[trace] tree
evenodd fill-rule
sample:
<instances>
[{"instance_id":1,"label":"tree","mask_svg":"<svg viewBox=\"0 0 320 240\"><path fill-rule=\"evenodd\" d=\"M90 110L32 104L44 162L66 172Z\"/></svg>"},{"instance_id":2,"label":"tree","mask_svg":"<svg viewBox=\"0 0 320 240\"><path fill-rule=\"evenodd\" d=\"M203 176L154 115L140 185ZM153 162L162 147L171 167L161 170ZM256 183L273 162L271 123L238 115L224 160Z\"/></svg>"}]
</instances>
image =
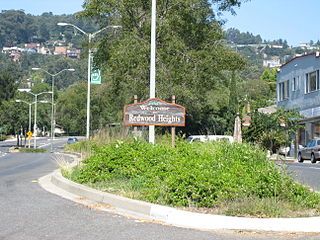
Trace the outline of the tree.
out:
<instances>
[{"instance_id":1,"label":"tree","mask_svg":"<svg viewBox=\"0 0 320 240\"><path fill-rule=\"evenodd\" d=\"M67 133L68 134L85 134L86 118L86 82L81 82L83 83L78 83L71 86L64 91L60 96L57 103L57 114L56 116L57 124L62 126Z\"/></svg>"},{"instance_id":2,"label":"tree","mask_svg":"<svg viewBox=\"0 0 320 240\"><path fill-rule=\"evenodd\" d=\"M17 87L17 84L16 86L14 75L13 75L8 72L2 72L4 73L0 73L0 90L1 88L0 95L0 107L3 100L8 100L14 96L15 91Z\"/></svg>"},{"instance_id":3,"label":"tree","mask_svg":"<svg viewBox=\"0 0 320 240\"><path fill-rule=\"evenodd\" d=\"M269 85L270 89L270 93L273 94L275 93L276 87L277 74L277 70L274 68L272 69L266 68L263 72L260 78L262 80L263 80ZM275 97L274 95L273 97Z\"/></svg>"},{"instance_id":4,"label":"tree","mask_svg":"<svg viewBox=\"0 0 320 240\"><path fill-rule=\"evenodd\" d=\"M266 114L260 113L256 111L251 114L252 121L250 126L246 128L243 128L243 136L246 142L252 142L257 144L274 153L281 147L287 145L290 141L291 135L296 133L296 130L300 127L298 123L302 118L298 111L292 109L288 110L280 109L274 113L270 114Z\"/></svg>"},{"instance_id":5,"label":"tree","mask_svg":"<svg viewBox=\"0 0 320 240\"><path fill-rule=\"evenodd\" d=\"M222 108L215 112L216 106L208 105L207 100L212 95L207 92L214 92L224 88L229 88L230 80L225 73L243 68L245 61L239 55L223 45L223 38L224 34L220 23L216 19L210 3L216 4L219 10L231 10L233 6L238 6L242 1L215 0L215 1L197 0L158 1L157 30L157 97L168 101L172 95L176 95L177 102L187 107L188 111L187 129L189 133L200 130L207 122L209 114L218 114L213 119L223 119L223 113ZM103 32L107 37L100 39L94 43L98 50L96 54L96 63L109 78L112 97L118 112L121 113L124 105L128 103L132 95L138 95L141 100L147 99L149 95L149 67L150 45L150 19L151 1L137 0L127 0L120 2L109 0L100 1L86 1L84 5L85 9L79 16L95 18L102 28L108 23L122 26L121 30L111 33ZM221 133L227 129L218 124L217 132ZM121 121L120 117L114 121Z\"/></svg>"},{"instance_id":6,"label":"tree","mask_svg":"<svg viewBox=\"0 0 320 240\"><path fill-rule=\"evenodd\" d=\"M28 130L29 120L29 106L24 103L16 103L13 99L9 99L1 103L3 103L0 107L0 124L5 130L3 131L7 134L17 134L22 129L24 134ZM37 124L38 128L43 129L49 129L50 125L50 104L46 103L42 103L38 102L37 109ZM15 99L19 99L30 103L34 102L34 97L30 94L23 92L16 91L14 93ZM38 93L43 92L50 91L50 86L47 84L38 84L30 90L33 93ZM43 100L50 100L50 96L46 95L41 95L38 97L38 101ZM31 107L34 108L34 103ZM32 114L33 116L33 109Z\"/></svg>"},{"instance_id":7,"label":"tree","mask_svg":"<svg viewBox=\"0 0 320 240\"><path fill-rule=\"evenodd\" d=\"M240 32L239 30L234 28L231 28L226 31L226 39L233 42L233 43L240 44L257 44L262 43L262 39L260 35L258 35L254 36L253 34L248 32L244 33L245 32Z\"/></svg>"}]
</instances>

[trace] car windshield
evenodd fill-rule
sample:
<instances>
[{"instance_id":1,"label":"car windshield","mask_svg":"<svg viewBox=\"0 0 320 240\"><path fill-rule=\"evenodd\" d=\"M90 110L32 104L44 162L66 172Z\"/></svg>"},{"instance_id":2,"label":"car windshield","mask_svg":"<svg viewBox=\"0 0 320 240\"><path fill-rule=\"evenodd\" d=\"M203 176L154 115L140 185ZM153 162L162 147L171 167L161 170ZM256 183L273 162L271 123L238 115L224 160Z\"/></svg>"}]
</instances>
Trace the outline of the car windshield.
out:
<instances>
[{"instance_id":1,"label":"car windshield","mask_svg":"<svg viewBox=\"0 0 320 240\"><path fill-rule=\"evenodd\" d=\"M316 142L317 141L313 140L309 142L306 146L307 147L311 147L315 146Z\"/></svg>"}]
</instances>

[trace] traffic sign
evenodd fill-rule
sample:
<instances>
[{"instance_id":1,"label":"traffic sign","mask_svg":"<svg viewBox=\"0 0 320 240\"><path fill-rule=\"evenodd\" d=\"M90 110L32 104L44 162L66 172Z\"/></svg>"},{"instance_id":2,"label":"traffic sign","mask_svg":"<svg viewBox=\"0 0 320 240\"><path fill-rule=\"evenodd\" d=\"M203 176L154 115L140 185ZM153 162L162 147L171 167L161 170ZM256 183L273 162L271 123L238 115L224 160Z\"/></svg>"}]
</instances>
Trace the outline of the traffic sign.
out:
<instances>
[{"instance_id":1,"label":"traffic sign","mask_svg":"<svg viewBox=\"0 0 320 240\"><path fill-rule=\"evenodd\" d=\"M30 138L33 134L31 131L28 131L27 134Z\"/></svg>"}]
</instances>

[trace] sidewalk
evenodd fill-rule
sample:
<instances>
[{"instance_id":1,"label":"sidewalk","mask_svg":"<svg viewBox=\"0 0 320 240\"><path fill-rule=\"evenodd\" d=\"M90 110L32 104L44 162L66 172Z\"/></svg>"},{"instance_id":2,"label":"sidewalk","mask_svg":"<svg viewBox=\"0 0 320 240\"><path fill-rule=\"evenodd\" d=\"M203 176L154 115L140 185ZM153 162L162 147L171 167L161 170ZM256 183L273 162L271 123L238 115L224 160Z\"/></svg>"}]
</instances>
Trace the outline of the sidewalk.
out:
<instances>
[{"instance_id":1,"label":"sidewalk","mask_svg":"<svg viewBox=\"0 0 320 240\"><path fill-rule=\"evenodd\" d=\"M289 162L297 162L297 159L293 157L286 156L273 154L269 159L273 161Z\"/></svg>"},{"instance_id":2,"label":"sidewalk","mask_svg":"<svg viewBox=\"0 0 320 240\"><path fill-rule=\"evenodd\" d=\"M179 210L174 208L152 204L147 202L130 199L107 193L96 190L70 181L66 179L61 175L60 170L57 170L52 173L39 179L39 183L44 189L64 197L65 193L74 194L71 199L74 201L80 199L94 201L106 206L110 206L113 210L132 216L132 214L138 218L156 221L175 226L199 229L208 230L231 230L281 232L320 232L320 217L292 218L254 218L236 217L197 213Z\"/></svg>"}]
</instances>

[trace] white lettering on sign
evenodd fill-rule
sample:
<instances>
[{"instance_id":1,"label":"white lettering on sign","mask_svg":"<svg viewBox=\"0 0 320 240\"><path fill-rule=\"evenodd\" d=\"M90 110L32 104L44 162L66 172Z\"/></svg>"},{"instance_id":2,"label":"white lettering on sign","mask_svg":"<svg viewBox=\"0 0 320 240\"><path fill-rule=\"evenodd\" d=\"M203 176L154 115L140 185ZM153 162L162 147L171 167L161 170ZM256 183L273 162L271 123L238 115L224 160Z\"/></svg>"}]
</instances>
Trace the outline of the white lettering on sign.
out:
<instances>
[{"instance_id":1,"label":"white lettering on sign","mask_svg":"<svg viewBox=\"0 0 320 240\"><path fill-rule=\"evenodd\" d=\"M151 106L141 105L140 108L145 111L166 111L170 109L169 107L157 107Z\"/></svg>"},{"instance_id":2,"label":"white lettering on sign","mask_svg":"<svg viewBox=\"0 0 320 240\"><path fill-rule=\"evenodd\" d=\"M134 122L154 122L156 118L156 116L155 115L151 116L141 116L140 114L136 116L132 114L129 114L129 121Z\"/></svg>"},{"instance_id":3,"label":"white lettering on sign","mask_svg":"<svg viewBox=\"0 0 320 240\"><path fill-rule=\"evenodd\" d=\"M159 116L158 114L158 120L159 122L170 123L168 124L175 123L179 123L180 121L180 117L175 116L165 115L160 114Z\"/></svg>"},{"instance_id":4,"label":"white lettering on sign","mask_svg":"<svg viewBox=\"0 0 320 240\"><path fill-rule=\"evenodd\" d=\"M185 121L186 117L185 112L185 108L179 105L165 102L159 99L153 98L141 103L132 104L124 106L124 113L123 120L125 125L133 125L142 126L146 125L169 126L176 126L181 127L185 126Z\"/></svg>"},{"instance_id":5,"label":"white lettering on sign","mask_svg":"<svg viewBox=\"0 0 320 240\"><path fill-rule=\"evenodd\" d=\"M132 122L156 122L172 124L173 123L180 123L181 119L181 118L177 116L163 115L164 114L148 116L138 115L129 114L129 121Z\"/></svg>"}]
</instances>

